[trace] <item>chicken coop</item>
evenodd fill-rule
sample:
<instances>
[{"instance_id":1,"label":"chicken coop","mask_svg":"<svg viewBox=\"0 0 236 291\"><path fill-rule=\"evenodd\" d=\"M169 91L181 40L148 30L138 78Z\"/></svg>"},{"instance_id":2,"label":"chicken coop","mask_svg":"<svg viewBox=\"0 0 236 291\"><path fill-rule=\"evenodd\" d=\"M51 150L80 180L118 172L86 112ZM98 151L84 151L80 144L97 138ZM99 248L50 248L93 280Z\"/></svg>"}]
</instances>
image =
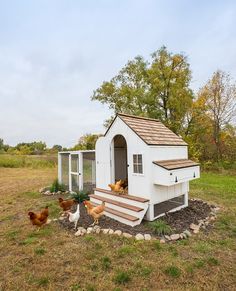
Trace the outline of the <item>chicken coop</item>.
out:
<instances>
[{"instance_id":1,"label":"chicken coop","mask_svg":"<svg viewBox=\"0 0 236 291\"><path fill-rule=\"evenodd\" d=\"M64 184L69 191L77 192L83 190L92 192L94 188L96 180L95 177L95 150L89 150L85 151L76 151L58 152L58 179L60 183Z\"/></svg>"},{"instance_id":2,"label":"chicken coop","mask_svg":"<svg viewBox=\"0 0 236 291\"><path fill-rule=\"evenodd\" d=\"M110 126L102 137L97 140L95 151L88 153L93 156L88 176L90 189L94 185L93 190L90 195L90 199L93 204L97 205L104 201L106 205L104 214L123 223L133 226L140 224L143 219L152 221L170 211L176 211L188 205L189 181L200 177L200 165L188 159L188 146L183 139L174 133L158 120L122 114L117 114ZM75 152L59 153L59 180L68 186L70 190L79 189L85 189L86 183L84 176L85 171L79 172L83 167L83 156L86 152ZM119 193L111 191L109 184L114 184L120 180L126 181L127 187L125 193Z\"/></svg>"}]
</instances>

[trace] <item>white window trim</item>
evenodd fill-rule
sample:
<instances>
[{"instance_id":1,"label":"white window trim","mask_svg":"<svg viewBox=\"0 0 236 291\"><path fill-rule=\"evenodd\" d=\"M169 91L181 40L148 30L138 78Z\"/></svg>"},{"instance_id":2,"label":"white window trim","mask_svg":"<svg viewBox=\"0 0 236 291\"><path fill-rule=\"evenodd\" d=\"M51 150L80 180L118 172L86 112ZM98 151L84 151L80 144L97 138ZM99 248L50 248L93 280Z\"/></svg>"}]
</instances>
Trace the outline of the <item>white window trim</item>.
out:
<instances>
[{"instance_id":1,"label":"white window trim","mask_svg":"<svg viewBox=\"0 0 236 291\"><path fill-rule=\"evenodd\" d=\"M141 152L137 153L133 153L132 156L132 175L135 176L144 176L145 171L144 170L144 154ZM134 173L134 168L133 170L134 163L133 156L136 155L141 155L142 157L142 171L144 172L140 173Z\"/></svg>"}]
</instances>

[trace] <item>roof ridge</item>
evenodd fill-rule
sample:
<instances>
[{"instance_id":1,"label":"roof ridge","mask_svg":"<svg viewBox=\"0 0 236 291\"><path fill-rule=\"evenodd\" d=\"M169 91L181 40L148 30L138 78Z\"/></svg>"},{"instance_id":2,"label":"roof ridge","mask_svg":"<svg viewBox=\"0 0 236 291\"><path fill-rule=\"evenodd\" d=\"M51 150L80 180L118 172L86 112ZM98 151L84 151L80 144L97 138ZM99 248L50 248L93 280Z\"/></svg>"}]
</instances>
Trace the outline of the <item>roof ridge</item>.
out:
<instances>
[{"instance_id":1,"label":"roof ridge","mask_svg":"<svg viewBox=\"0 0 236 291\"><path fill-rule=\"evenodd\" d=\"M162 123L161 122L159 119L151 118L140 116L133 115L129 114L121 113L117 113L117 116L125 116L134 118L139 119L140 119L148 120L158 122Z\"/></svg>"}]
</instances>

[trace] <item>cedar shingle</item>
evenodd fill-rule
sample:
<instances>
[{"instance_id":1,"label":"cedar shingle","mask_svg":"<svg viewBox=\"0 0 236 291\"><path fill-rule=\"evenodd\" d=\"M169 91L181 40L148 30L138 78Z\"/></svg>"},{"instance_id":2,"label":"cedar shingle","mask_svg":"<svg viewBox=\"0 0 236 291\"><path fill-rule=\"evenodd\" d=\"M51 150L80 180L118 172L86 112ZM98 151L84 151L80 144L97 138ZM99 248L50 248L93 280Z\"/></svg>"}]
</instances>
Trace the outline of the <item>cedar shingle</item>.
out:
<instances>
[{"instance_id":1,"label":"cedar shingle","mask_svg":"<svg viewBox=\"0 0 236 291\"><path fill-rule=\"evenodd\" d=\"M174 160L169 160L153 161L154 164L164 168L168 170L172 170L177 169L189 167L198 166L199 164L191 160L185 159L176 159Z\"/></svg>"},{"instance_id":2,"label":"cedar shingle","mask_svg":"<svg viewBox=\"0 0 236 291\"><path fill-rule=\"evenodd\" d=\"M123 114L118 114L119 117L138 135L143 141L149 145L182 145L186 146L188 144L183 141L183 139L174 133L158 120L154 119Z\"/></svg>"}]
</instances>

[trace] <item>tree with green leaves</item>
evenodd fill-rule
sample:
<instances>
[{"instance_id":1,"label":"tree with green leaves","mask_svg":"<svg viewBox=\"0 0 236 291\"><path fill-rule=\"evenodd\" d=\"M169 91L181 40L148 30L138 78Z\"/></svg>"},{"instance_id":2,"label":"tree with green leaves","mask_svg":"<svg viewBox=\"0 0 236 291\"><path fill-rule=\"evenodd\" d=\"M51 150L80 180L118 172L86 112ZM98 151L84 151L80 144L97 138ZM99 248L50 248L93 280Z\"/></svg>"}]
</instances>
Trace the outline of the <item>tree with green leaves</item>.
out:
<instances>
[{"instance_id":1,"label":"tree with green leaves","mask_svg":"<svg viewBox=\"0 0 236 291\"><path fill-rule=\"evenodd\" d=\"M167 51L166 47L163 47L152 54L151 62L145 61L143 57L139 56L130 61L124 66L117 75L110 80L105 82L93 93L92 100L97 100L104 104L108 104L109 108L113 109L115 113L119 112L155 118L159 119L177 133L181 132L183 127L185 115L192 103L193 95L189 85L191 78L191 73L187 59L183 54L174 54Z\"/></svg>"},{"instance_id":2,"label":"tree with green leaves","mask_svg":"<svg viewBox=\"0 0 236 291\"><path fill-rule=\"evenodd\" d=\"M100 135L96 134L85 134L79 138L78 144L77 144L71 149L74 150L94 150L96 142Z\"/></svg>"}]
</instances>

